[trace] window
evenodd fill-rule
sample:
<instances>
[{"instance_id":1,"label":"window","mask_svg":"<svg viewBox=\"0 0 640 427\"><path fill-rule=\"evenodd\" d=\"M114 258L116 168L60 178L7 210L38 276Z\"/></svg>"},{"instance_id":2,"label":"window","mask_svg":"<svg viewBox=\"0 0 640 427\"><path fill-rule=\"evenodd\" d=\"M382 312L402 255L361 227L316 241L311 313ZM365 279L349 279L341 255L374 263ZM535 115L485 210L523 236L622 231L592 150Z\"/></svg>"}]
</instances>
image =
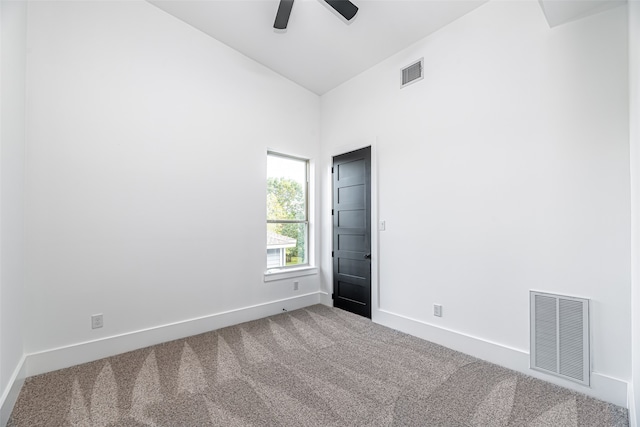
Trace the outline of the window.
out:
<instances>
[{"instance_id":1,"label":"window","mask_svg":"<svg viewBox=\"0 0 640 427\"><path fill-rule=\"evenodd\" d=\"M308 217L308 161L306 160L275 153L268 151L267 158L267 269L294 267L308 264L308 230L309 226Z\"/></svg>"}]
</instances>

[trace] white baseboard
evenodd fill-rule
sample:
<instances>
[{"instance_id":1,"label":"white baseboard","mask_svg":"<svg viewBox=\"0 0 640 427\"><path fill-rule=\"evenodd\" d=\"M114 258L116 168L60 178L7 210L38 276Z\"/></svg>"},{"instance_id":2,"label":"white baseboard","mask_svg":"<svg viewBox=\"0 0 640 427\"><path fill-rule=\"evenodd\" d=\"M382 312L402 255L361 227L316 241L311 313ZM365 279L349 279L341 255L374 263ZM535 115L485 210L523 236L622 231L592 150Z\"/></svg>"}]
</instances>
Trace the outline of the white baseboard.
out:
<instances>
[{"instance_id":1,"label":"white baseboard","mask_svg":"<svg viewBox=\"0 0 640 427\"><path fill-rule=\"evenodd\" d=\"M8 421L26 377L26 356L23 356L8 382L7 388L0 398L0 426L5 426Z\"/></svg>"},{"instance_id":2,"label":"white baseboard","mask_svg":"<svg viewBox=\"0 0 640 427\"><path fill-rule=\"evenodd\" d=\"M218 313L202 317L164 325L100 339L47 350L27 355L27 376L32 376L76 365L178 339L269 316L280 313L284 310L289 311L320 303L322 297L318 291L308 294Z\"/></svg>"},{"instance_id":3,"label":"white baseboard","mask_svg":"<svg viewBox=\"0 0 640 427\"><path fill-rule=\"evenodd\" d=\"M331 295L326 292L322 291L320 291L320 303L327 306L332 307L333 305L333 301L331 297Z\"/></svg>"},{"instance_id":4,"label":"white baseboard","mask_svg":"<svg viewBox=\"0 0 640 427\"><path fill-rule=\"evenodd\" d=\"M372 311L372 320L377 323L473 356L478 358L584 394L620 406L628 408L627 382L595 372L591 373L591 388L539 372L529 368L530 357L528 352L506 346L450 330L431 325L421 321L380 309Z\"/></svg>"}]
</instances>

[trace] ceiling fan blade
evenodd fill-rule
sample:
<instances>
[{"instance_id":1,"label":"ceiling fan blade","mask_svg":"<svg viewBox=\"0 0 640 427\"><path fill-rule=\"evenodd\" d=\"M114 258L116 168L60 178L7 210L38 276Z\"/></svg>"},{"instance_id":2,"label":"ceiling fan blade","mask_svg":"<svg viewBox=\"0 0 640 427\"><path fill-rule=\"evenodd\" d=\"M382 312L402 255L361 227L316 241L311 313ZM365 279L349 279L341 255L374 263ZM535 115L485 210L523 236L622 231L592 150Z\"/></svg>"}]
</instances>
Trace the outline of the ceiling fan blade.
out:
<instances>
[{"instance_id":1,"label":"ceiling fan blade","mask_svg":"<svg viewBox=\"0 0 640 427\"><path fill-rule=\"evenodd\" d=\"M274 24L274 28L277 29L283 30L287 28L288 21L290 16L294 0L280 0L280 3L277 12Z\"/></svg>"},{"instance_id":2,"label":"ceiling fan blade","mask_svg":"<svg viewBox=\"0 0 640 427\"><path fill-rule=\"evenodd\" d=\"M349 0L324 0L334 9L348 21L354 17L358 11L358 7Z\"/></svg>"}]
</instances>

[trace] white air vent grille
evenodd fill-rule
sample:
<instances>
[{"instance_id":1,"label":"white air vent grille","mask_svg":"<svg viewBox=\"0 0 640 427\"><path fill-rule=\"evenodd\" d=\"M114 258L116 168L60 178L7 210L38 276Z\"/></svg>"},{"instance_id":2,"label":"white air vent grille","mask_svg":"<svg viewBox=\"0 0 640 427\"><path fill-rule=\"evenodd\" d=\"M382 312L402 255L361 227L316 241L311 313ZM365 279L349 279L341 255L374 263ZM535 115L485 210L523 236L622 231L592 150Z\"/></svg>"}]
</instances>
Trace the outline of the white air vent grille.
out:
<instances>
[{"instance_id":1,"label":"white air vent grille","mask_svg":"<svg viewBox=\"0 0 640 427\"><path fill-rule=\"evenodd\" d=\"M401 72L401 87L403 87L423 79L423 70L424 58L421 59L402 69Z\"/></svg>"},{"instance_id":2,"label":"white air vent grille","mask_svg":"<svg viewBox=\"0 0 640 427\"><path fill-rule=\"evenodd\" d=\"M589 385L590 378L589 343L589 300L585 299L530 291L531 338L531 349L530 353L532 369L541 371L584 384Z\"/></svg>"}]
</instances>

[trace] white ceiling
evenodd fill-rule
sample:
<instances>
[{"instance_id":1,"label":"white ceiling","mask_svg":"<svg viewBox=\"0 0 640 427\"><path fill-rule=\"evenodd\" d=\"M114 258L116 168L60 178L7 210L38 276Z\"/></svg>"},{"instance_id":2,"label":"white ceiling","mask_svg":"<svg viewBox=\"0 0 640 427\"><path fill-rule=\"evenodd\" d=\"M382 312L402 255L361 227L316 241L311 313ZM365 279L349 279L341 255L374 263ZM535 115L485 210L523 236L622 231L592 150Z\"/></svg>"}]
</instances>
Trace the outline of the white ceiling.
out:
<instances>
[{"instance_id":1,"label":"white ceiling","mask_svg":"<svg viewBox=\"0 0 640 427\"><path fill-rule=\"evenodd\" d=\"M286 32L278 32L272 27L280 0L147 0L152 4L315 93L321 95L480 6L488 0L352 0L359 8L358 14L349 24L322 0L295 0ZM538 0L551 27L624 3L624 0Z\"/></svg>"},{"instance_id":2,"label":"white ceiling","mask_svg":"<svg viewBox=\"0 0 640 427\"><path fill-rule=\"evenodd\" d=\"M322 0L295 0L286 32L278 33L272 27L280 0L149 0L154 5L306 88L320 95L328 91L481 5L487 0L352 0L360 9L349 25Z\"/></svg>"},{"instance_id":3,"label":"white ceiling","mask_svg":"<svg viewBox=\"0 0 640 427\"><path fill-rule=\"evenodd\" d=\"M555 27L562 24L580 19L626 3L626 0L538 0L541 6L550 27Z\"/></svg>"}]
</instances>

